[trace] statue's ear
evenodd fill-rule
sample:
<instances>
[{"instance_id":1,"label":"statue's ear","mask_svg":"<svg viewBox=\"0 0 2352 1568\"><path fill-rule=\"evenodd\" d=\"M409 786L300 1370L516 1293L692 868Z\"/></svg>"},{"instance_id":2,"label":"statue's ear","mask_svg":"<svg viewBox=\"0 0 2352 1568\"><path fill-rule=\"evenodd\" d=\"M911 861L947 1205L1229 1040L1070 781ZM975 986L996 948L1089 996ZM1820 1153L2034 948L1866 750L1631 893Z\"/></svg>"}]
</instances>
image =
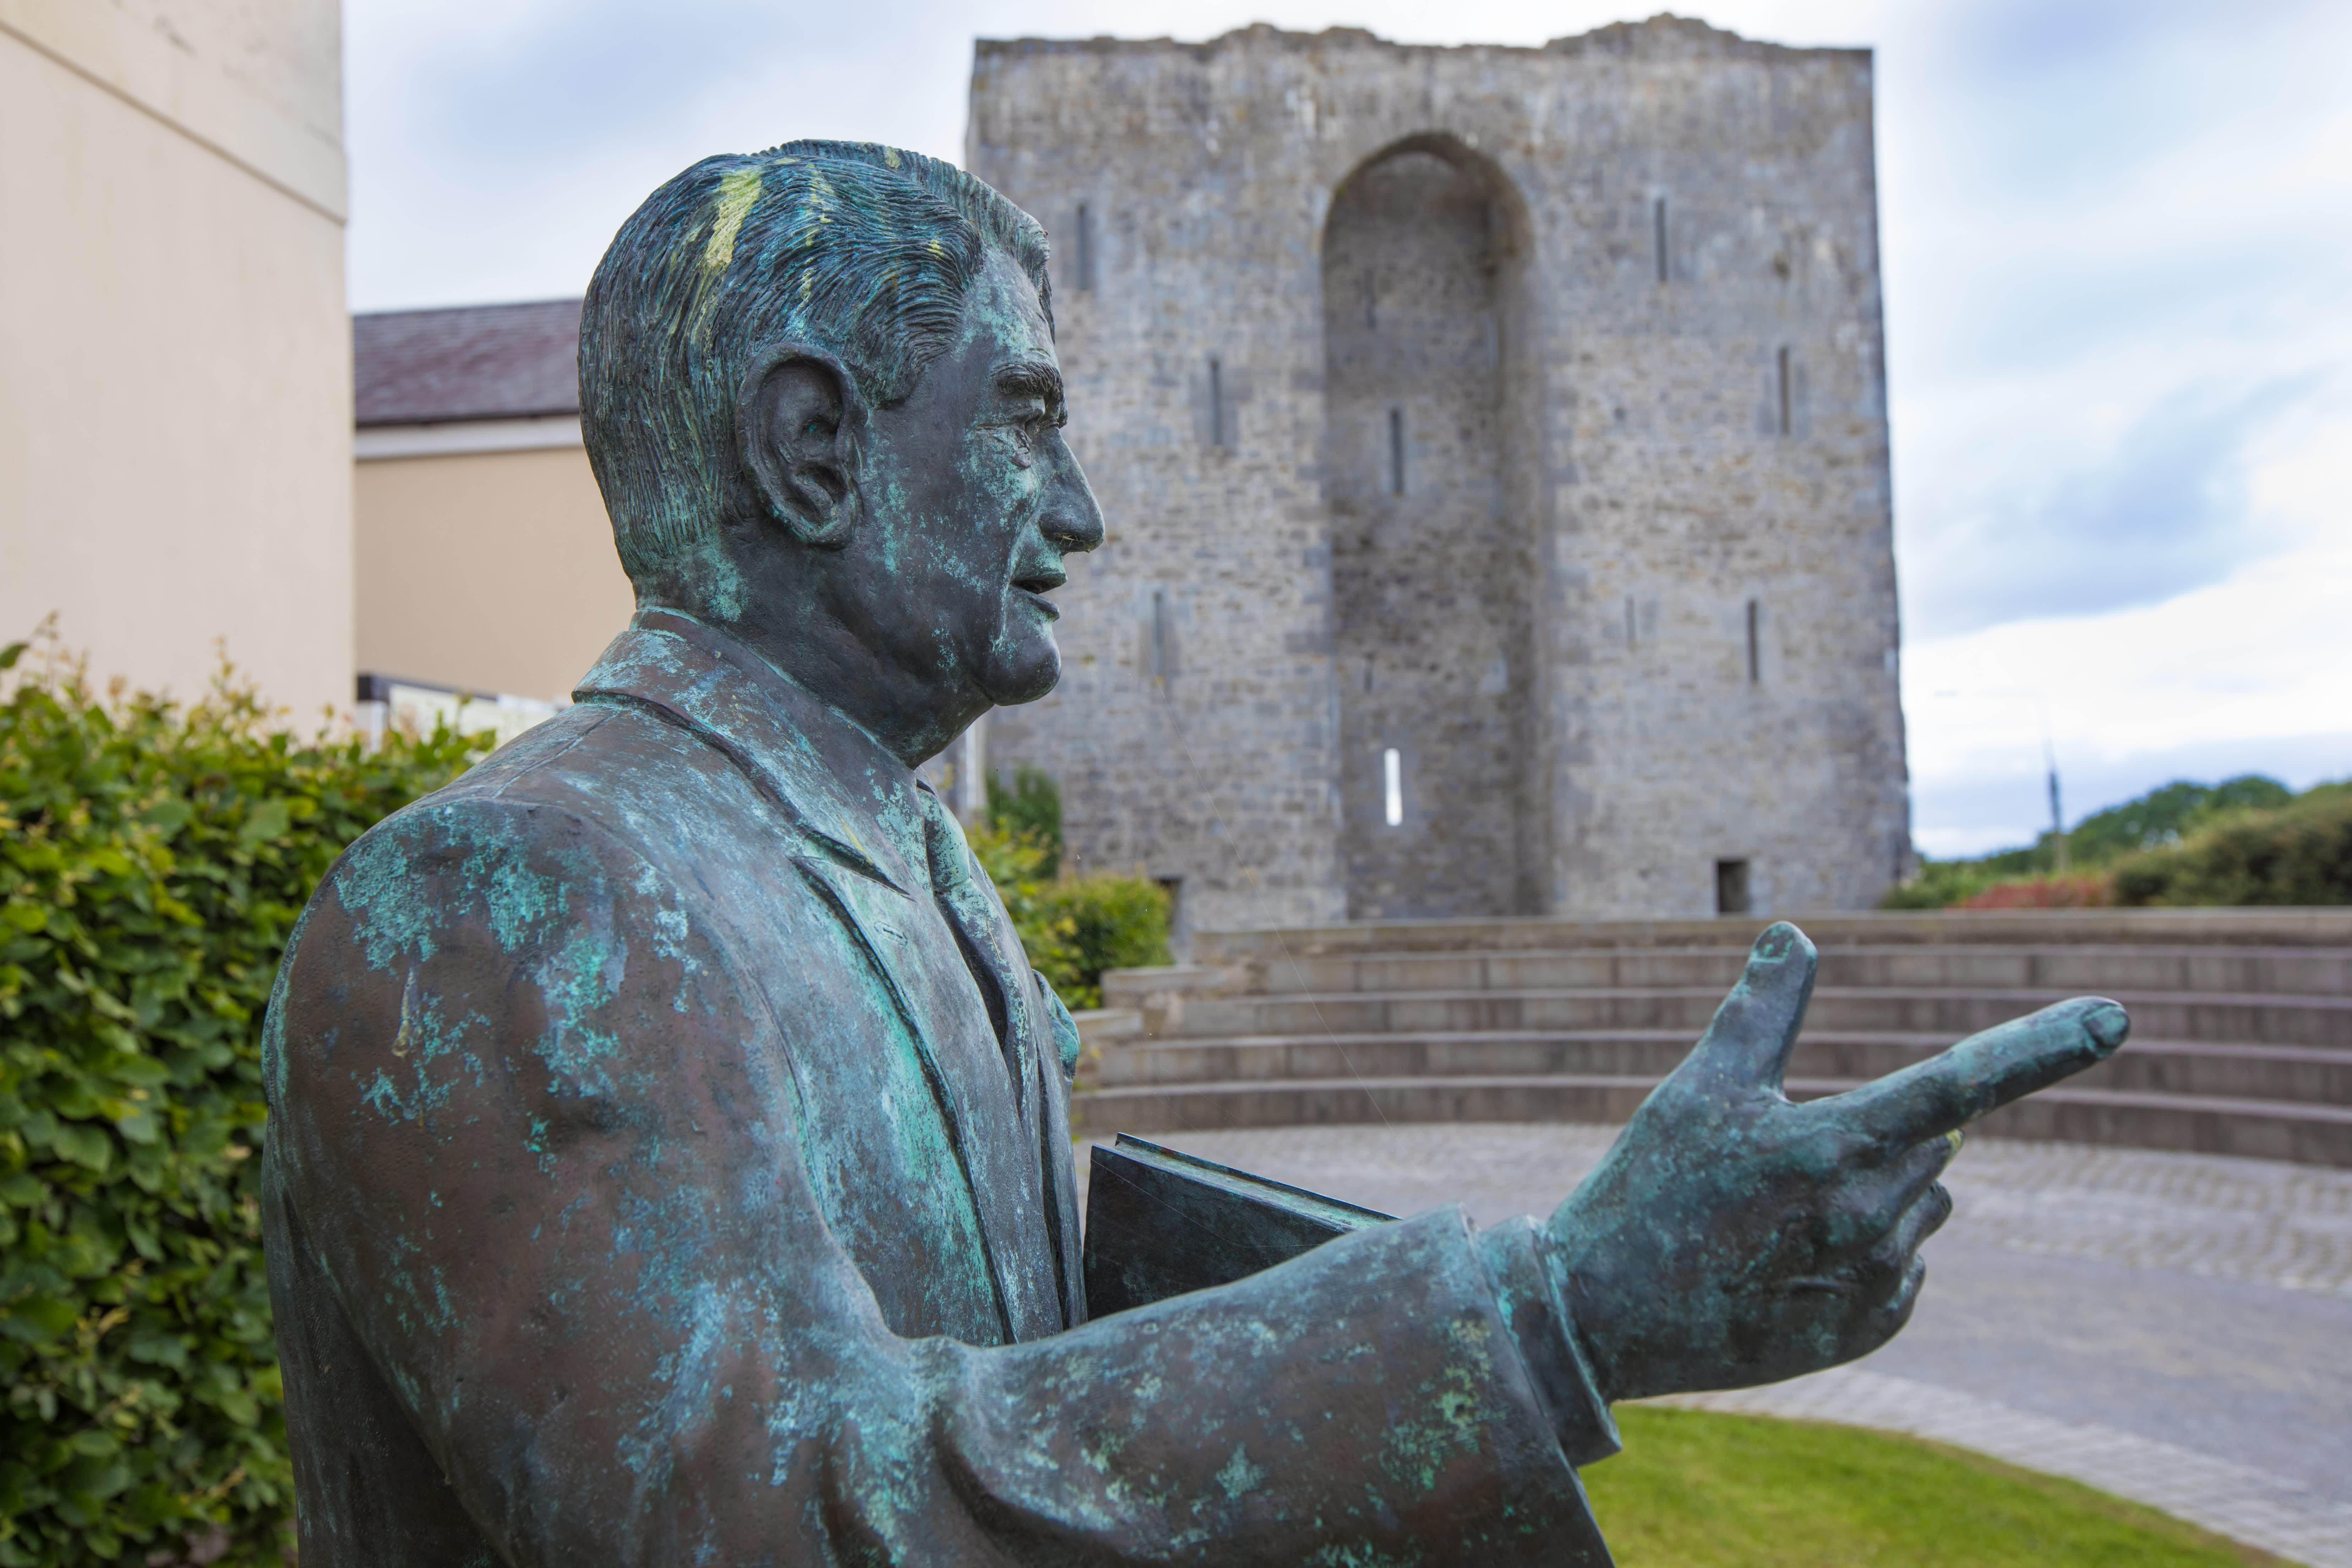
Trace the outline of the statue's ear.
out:
<instances>
[{"instance_id":1,"label":"statue's ear","mask_svg":"<svg viewBox=\"0 0 2352 1568\"><path fill-rule=\"evenodd\" d=\"M866 413L864 402L845 367L833 354L803 342L774 344L750 367L738 392L736 434L745 473L765 512L803 544L835 549L848 541L859 510L857 462Z\"/></svg>"}]
</instances>

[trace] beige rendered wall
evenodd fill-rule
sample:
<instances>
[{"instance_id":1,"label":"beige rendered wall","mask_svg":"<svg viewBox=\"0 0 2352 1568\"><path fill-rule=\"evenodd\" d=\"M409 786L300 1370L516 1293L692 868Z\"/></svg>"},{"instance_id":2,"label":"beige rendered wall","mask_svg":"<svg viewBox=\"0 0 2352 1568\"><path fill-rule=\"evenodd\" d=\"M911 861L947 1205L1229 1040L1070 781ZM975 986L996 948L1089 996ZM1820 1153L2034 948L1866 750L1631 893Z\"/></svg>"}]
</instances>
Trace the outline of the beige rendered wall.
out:
<instances>
[{"instance_id":1,"label":"beige rendered wall","mask_svg":"<svg viewBox=\"0 0 2352 1568\"><path fill-rule=\"evenodd\" d=\"M351 364L342 250L344 206L338 0L0 0L0 641L22 636L53 610L67 645L89 652L93 672L193 696L215 668L215 640L299 722L352 702Z\"/></svg>"},{"instance_id":2,"label":"beige rendered wall","mask_svg":"<svg viewBox=\"0 0 2352 1568\"><path fill-rule=\"evenodd\" d=\"M358 664L362 670L466 689L551 700L566 694L627 621L635 602L613 546L609 523L583 448L572 447L368 459L357 463Z\"/></svg>"}]
</instances>

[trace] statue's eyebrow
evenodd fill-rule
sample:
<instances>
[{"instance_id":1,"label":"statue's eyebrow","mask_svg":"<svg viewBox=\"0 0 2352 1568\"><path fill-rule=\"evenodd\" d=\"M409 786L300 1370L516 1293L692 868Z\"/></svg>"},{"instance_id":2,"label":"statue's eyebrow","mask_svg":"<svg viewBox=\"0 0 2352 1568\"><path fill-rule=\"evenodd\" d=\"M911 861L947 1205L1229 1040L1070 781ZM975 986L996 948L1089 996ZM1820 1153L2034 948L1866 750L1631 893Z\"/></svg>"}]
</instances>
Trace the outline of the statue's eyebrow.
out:
<instances>
[{"instance_id":1,"label":"statue's eyebrow","mask_svg":"<svg viewBox=\"0 0 2352 1568\"><path fill-rule=\"evenodd\" d=\"M1043 401L1048 409L1058 409L1064 401L1063 377L1052 363L1037 361L1017 361L999 366L992 374L993 384L999 395L1010 399L1037 398Z\"/></svg>"}]
</instances>

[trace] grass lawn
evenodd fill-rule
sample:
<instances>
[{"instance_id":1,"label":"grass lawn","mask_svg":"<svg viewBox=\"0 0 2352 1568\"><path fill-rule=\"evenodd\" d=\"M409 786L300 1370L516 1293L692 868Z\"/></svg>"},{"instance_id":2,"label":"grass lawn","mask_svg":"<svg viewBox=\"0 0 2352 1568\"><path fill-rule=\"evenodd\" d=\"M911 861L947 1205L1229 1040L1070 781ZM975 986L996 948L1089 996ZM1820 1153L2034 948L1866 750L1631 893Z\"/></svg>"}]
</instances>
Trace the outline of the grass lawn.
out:
<instances>
[{"instance_id":1,"label":"grass lawn","mask_svg":"<svg viewBox=\"0 0 2352 1568\"><path fill-rule=\"evenodd\" d=\"M1581 1473L1599 1520L1621 1568L2236 1568L2283 1562L2076 1483L2022 1470L1965 1451L1912 1438L1829 1425L1655 1408L1620 1409L1625 1452Z\"/></svg>"}]
</instances>

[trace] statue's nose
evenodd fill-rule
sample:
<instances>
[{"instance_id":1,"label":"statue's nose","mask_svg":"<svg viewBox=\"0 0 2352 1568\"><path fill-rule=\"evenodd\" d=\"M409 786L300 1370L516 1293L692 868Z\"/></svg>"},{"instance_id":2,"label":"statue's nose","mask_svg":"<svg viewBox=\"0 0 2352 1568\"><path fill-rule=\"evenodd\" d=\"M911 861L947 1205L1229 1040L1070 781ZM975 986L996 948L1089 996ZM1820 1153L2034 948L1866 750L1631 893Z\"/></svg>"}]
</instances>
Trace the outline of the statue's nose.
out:
<instances>
[{"instance_id":1,"label":"statue's nose","mask_svg":"<svg viewBox=\"0 0 2352 1568\"><path fill-rule=\"evenodd\" d=\"M1056 440L1056 460L1048 495L1039 522L1047 538L1064 553L1090 552L1105 541L1105 524L1101 510L1079 464L1066 444Z\"/></svg>"}]
</instances>

